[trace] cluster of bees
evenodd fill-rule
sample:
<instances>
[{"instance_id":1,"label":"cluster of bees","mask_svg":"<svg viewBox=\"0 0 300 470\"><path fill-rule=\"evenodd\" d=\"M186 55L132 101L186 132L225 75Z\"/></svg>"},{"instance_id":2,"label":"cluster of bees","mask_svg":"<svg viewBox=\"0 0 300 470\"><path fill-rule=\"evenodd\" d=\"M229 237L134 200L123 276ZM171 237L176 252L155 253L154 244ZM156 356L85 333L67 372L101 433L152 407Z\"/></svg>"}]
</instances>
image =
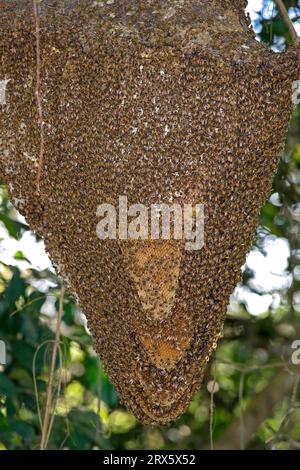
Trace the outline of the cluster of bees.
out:
<instances>
[{"instance_id":1,"label":"cluster of bees","mask_svg":"<svg viewBox=\"0 0 300 470\"><path fill-rule=\"evenodd\" d=\"M237 283L258 222L259 212L271 189L272 178L283 146L292 109L291 97L292 83L300 74L296 48L278 56L255 40L243 11L244 0L164 1L45 1L40 4L40 88L44 125L44 158L39 193L35 186L41 144L40 126L35 95L37 76L36 26L31 1L0 1L0 79L8 80L5 105L0 108L0 176L8 185L11 198L33 229L43 237L50 257L86 315L95 347L124 403L144 423L162 425L174 420L185 410L199 386L208 360L221 334L229 297ZM99 240L96 231L98 204L109 203L117 206L120 195L126 195L130 204L138 203L147 205L173 202L180 204L205 204L205 245L200 251L185 251L180 240Z\"/></svg>"}]
</instances>

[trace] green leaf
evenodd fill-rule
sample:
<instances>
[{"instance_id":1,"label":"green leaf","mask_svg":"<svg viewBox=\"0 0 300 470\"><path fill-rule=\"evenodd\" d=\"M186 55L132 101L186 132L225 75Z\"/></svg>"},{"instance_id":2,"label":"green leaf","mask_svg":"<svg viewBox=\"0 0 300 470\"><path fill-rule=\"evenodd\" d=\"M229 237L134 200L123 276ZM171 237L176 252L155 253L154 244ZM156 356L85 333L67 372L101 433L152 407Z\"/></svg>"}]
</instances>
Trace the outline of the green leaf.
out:
<instances>
[{"instance_id":1,"label":"green leaf","mask_svg":"<svg viewBox=\"0 0 300 470\"><path fill-rule=\"evenodd\" d=\"M19 364L32 373L33 360L36 348L28 344L23 341L12 341L12 351L15 358ZM43 351L40 351L36 358L36 369L37 375L41 373L43 366Z\"/></svg>"},{"instance_id":2,"label":"green leaf","mask_svg":"<svg viewBox=\"0 0 300 470\"><path fill-rule=\"evenodd\" d=\"M12 396L16 394L16 388L14 383L8 378L6 374L2 373L0 373L0 395L7 396Z\"/></svg>"},{"instance_id":3,"label":"green leaf","mask_svg":"<svg viewBox=\"0 0 300 470\"><path fill-rule=\"evenodd\" d=\"M14 305L15 301L20 297L25 295L26 284L24 280L22 279L20 275L20 271L15 267L12 268L13 272L13 275L7 289L6 293L6 297L10 305Z\"/></svg>"},{"instance_id":4,"label":"green leaf","mask_svg":"<svg viewBox=\"0 0 300 470\"><path fill-rule=\"evenodd\" d=\"M35 430L32 426L25 422L20 420L13 420L10 424L13 431L14 432L21 436L25 441L30 441L35 434Z\"/></svg>"},{"instance_id":5,"label":"green leaf","mask_svg":"<svg viewBox=\"0 0 300 470\"><path fill-rule=\"evenodd\" d=\"M3 222L3 223L9 234L9 235L15 239L20 239L21 235L23 234L25 230L28 230L28 227L20 222L12 219L7 216L6 214L2 213L0 213L0 221Z\"/></svg>"}]
</instances>

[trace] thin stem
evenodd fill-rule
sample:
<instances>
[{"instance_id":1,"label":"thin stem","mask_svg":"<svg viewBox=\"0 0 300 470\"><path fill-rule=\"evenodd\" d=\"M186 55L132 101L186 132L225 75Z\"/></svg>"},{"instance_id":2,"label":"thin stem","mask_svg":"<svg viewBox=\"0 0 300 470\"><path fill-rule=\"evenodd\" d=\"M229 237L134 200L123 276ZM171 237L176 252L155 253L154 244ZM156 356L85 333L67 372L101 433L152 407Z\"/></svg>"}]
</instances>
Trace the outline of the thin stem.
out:
<instances>
[{"instance_id":1,"label":"thin stem","mask_svg":"<svg viewBox=\"0 0 300 470\"><path fill-rule=\"evenodd\" d=\"M34 391L36 400L38 416L41 430L43 429L43 424L41 410L39 400L39 394L37 385L36 362L37 356L41 348L48 345L49 343L53 343L55 341L52 341L46 340L38 346L34 354L33 358L32 371L33 377Z\"/></svg>"},{"instance_id":2,"label":"thin stem","mask_svg":"<svg viewBox=\"0 0 300 470\"><path fill-rule=\"evenodd\" d=\"M45 451L49 437L49 428L51 431L51 422L50 418L52 402L52 392L56 361L60 346L60 332L62 319L64 294L65 292L64 286L62 286L61 291L59 302L59 306L55 337L52 354L51 365L46 397L45 415L44 416L42 433L41 442L40 449Z\"/></svg>"},{"instance_id":3,"label":"thin stem","mask_svg":"<svg viewBox=\"0 0 300 470\"><path fill-rule=\"evenodd\" d=\"M244 431L244 412L243 401L244 393L245 377L245 373L241 373L239 387L239 396L240 416L240 450L244 450L245 446Z\"/></svg>"},{"instance_id":4,"label":"thin stem","mask_svg":"<svg viewBox=\"0 0 300 470\"><path fill-rule=\"evenodd\" d=\"M274 0L275 3L279 12L282 17L283 21L285 22L287 26L293 41L293 42L297 42L300 38L299 38L296 30L293 23L288 14L288 12L282 0Z\"/></svg>"},{"instance_id":5,"label":"thin stem","mask_svg":"<svg viewBox=\"0 0 300 470\"><path fill-rule=\"evenodd\" d=\"M41 90L41 63L40 40L40 21L39 8L38 4L39 0L33 0L33 8L35 20L36 40L36 86L35 93L37 105L38 117L38 121L40 132L40 148L38 166L36 181L36 188L38 194L40 191L40 183L42 175L44 164L44 127L43 112Z\"/></svg>"},{"instance_id":6,"label":"thin stem","mask_svg":"<svg viewBox=\"0 0 300 470\"><path fill-rule=\"evenodd\" d=\"M59 362L59 366L60 376L58 380L58 384L56 394L56 400L55 404L53 408L55 409L56 406L59 398L60 397L62 381L62 371L63 365L62 352L60 347L58 348ZM54 422L55 416L54 412L53 411L47 433L45 440L44 446L45 450L47 448Z\"/></svg>"},{"instance_id":7,"label":"thin stem","mask_svg":"<svg viewBox=\"0 0 300 470\"><path fill-rule=\"evenodd\" d=\"M210 440L210 450L214 450L213 428L214 422L214 411L215 407L214 400L215 387L216 383L216 362L213 367L213 381L212 388L210 396L210 418L209 422Z\"/></svg>"},{"instance_id":8,"label":"thin stem","mask_svg":"<svg viewBox=\"0 0 300 470\"><path fill-rule=\"evenodd\" d=\"M96 430L96 440L98 443L100 438L101 432L101 421L100 414L101 408L102 388L102 365L99 359L98 361L98 380L97 407L97 411Z\"/></svg>"}]
</instances>

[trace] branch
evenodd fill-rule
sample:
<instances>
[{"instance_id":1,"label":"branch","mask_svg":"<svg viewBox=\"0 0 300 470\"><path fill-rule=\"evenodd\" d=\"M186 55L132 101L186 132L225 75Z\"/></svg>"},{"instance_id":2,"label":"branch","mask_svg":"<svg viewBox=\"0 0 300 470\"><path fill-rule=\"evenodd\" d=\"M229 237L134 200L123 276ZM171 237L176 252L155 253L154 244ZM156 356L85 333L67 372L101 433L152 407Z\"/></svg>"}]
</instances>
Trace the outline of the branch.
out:
<instances>
[{"instance_id":1,"label":"branch","mask_svg":"<svg viewBox=\"0 0 300 470\"><path fill-rule=\"evenodd\" d=\"M253 435L261 424L271 415L276 404L282 400L287 395L292 392L295 381L295 375L284 370L280 370L275 376L264 390L259 393L252 401L252 403L243 415L243 443L246 448L249 443ZM238 419L232 423L219 441L215 444L215 449L222 450L236 450L240 448L241 438L240 419Z\"/></svg>"},{"instance_id":2,"label":"branch","mask_svg":"<svg viewBox=\"0 0 300 470\"><path fill-rule=\"evenodd\" d=\"M63 308L64 294L65 293L64 286L62 286L60 295L58 315L56 327L56 332L52 355L50 372L47 389L45 413L43 422L40 449L44 451L47 447L48 441L50 436L53 423L53 416L51 419L51 412L53 396L53 383L55 371L57 355L59 354L60 346L60 332L63 312Z\"/></svg>"},{"instance_id":3,"label":"branch","mask_svg":"<svg viewBox=\"0 0 300 470\"><path fill-rule=\"evenodd\" d=\"M291 35L293 42L296 42L300 40L300 39L297 34L297 32L292 21L291 20L288 14L288 12L282 0L274 0L275 3L279 12L282 17L283 20L286 24Z\"/></svg>"}]
</instances>

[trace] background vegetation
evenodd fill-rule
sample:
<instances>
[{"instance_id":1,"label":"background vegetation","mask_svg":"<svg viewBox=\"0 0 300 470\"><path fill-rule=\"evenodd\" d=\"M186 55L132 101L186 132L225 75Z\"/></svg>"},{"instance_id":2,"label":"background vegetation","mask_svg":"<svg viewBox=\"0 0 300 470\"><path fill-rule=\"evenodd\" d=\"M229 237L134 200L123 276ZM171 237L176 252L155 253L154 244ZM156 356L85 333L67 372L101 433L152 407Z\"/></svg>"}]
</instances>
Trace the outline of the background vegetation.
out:
<instances>
[{"instance_id":1,"label":"background vegetation","mask_svg":"<svg viewBox=\"0 0 300 470\"><path fill-rule=\"evenodd\" d=\"M300 448L300 400L299 381L300 367L293 369L290 362L291 344L300 334L300 106L295 111L287 143L274 184L273 194L261 212L259 228L253 242L252 262L246 265L241 286L236 290L230 305L223 337L209 365L204 382L188 410L176 423L164 428L144 427L121 405L93 350L92 341L85 326L84 319L73 300L66 294L63 299L60 338L61 343L53 377L53 395L50 409L56 418L49 422L48 449L193 449L212 448L289 449ZM4 262L3 249L0 249L0 337L7 344L7 364L0 367L0 449L39 449L41 442L41 432L37 403L41 408L43 416L51 372L51 360L59 310L60 282L50 269L37 270L19 249L14 254L14 263ZM288 31L271 2L265 2L255 21L255 27L260 39L279 50L285 49L289 41ZM0 219L2 239L23 240L29 229L8 201L6 189L2 185ZM261 273L253 267L253 261L278 256L267 250L273 246L286 246L288 262L280 272L270 274L272 280L277 277L277 282L260 282ZM285 1L294 20L300 18L299 1ZM279 239L283 245L276 245Z\"/></svg>"}]
</instances>

